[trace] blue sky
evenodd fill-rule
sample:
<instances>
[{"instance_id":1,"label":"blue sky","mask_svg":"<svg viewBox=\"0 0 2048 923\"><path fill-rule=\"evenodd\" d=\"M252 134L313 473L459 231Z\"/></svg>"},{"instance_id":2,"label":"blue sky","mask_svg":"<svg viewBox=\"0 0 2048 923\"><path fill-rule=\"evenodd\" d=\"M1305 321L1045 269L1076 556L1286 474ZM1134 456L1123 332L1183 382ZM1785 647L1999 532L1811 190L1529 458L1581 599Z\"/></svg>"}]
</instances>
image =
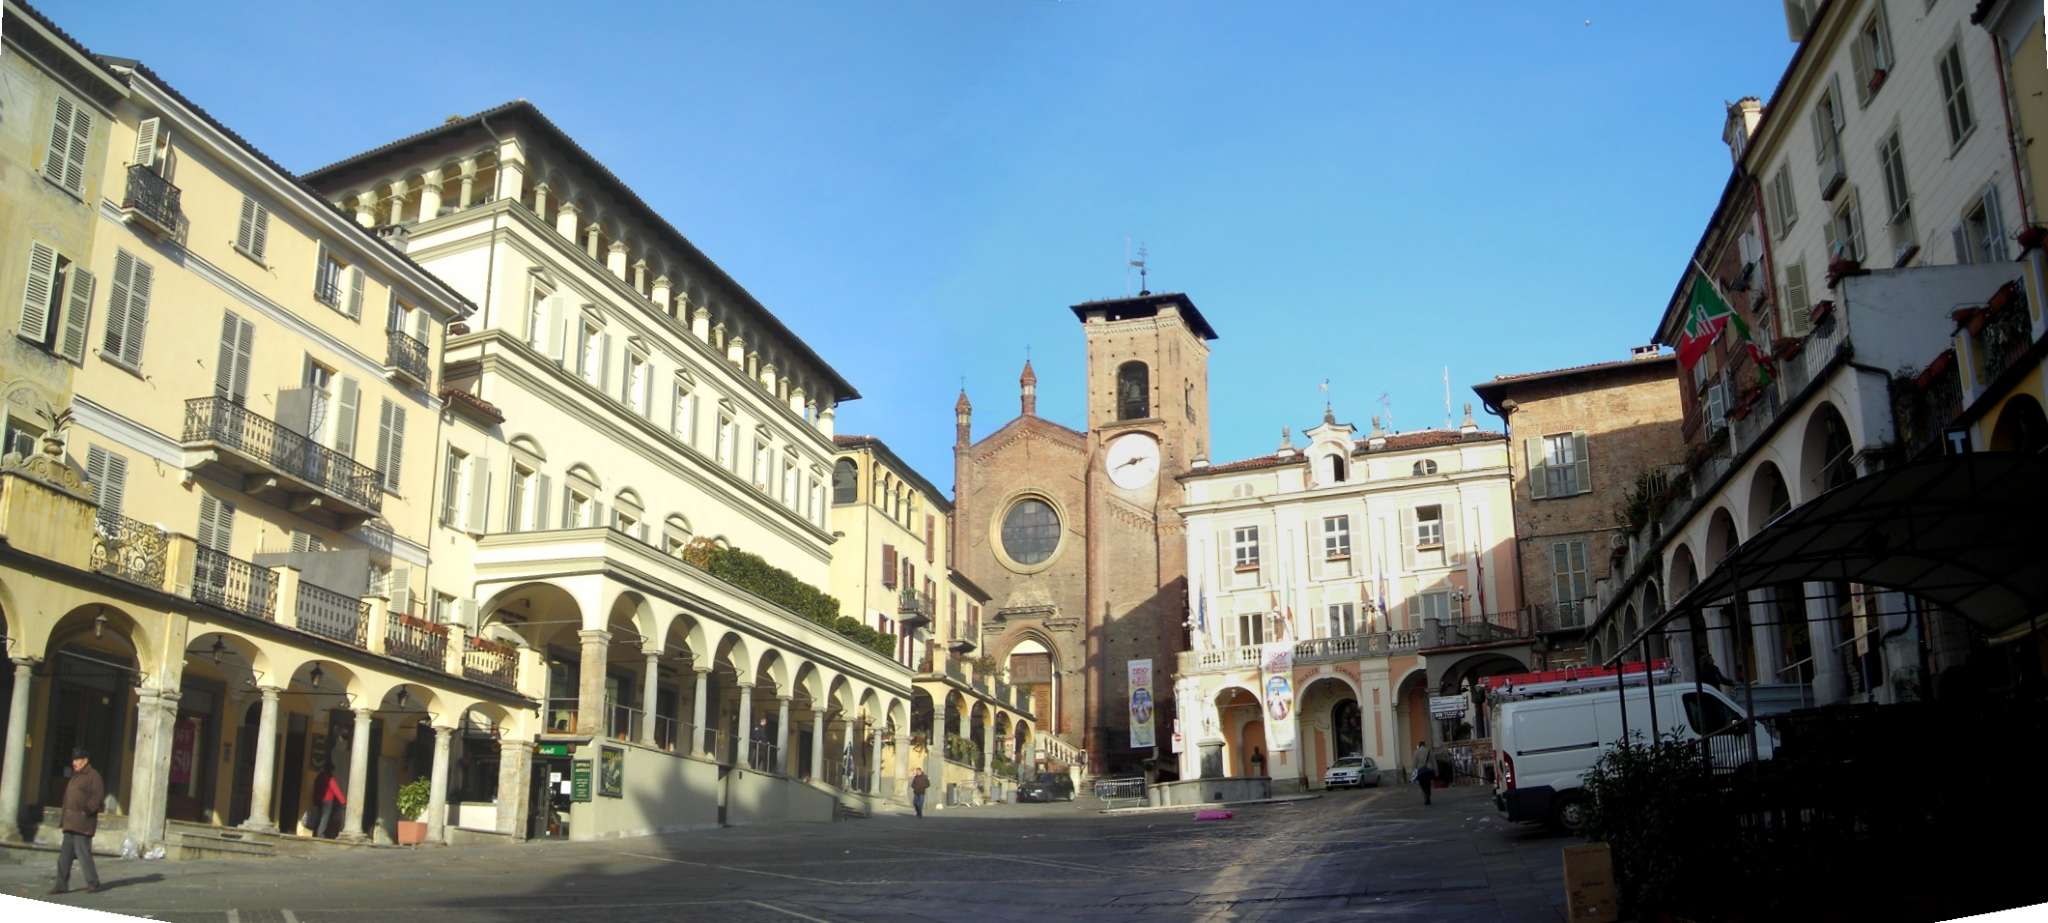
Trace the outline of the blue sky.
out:
<instances>
[{"instance_id":1,"label":"blue sky","mask_svg":"<svg viewBox=\"0 0 2048 923\"><path fill-rule=\"evenodd\" d=\"M951 484L952 403L963 377L977 408L977 438L1016 414L1016 378L1028 343L1039 375L1041 415L1080 426L1082 342L1068 304L1126 293L1125 238L1148 245L1154 291L1187 291L1219 331L1211 362L1212 456L1219 461L1270 452L1281 428L1315 423L1327 377L1339 417L1364 426L1386 392L1400 429L1442 425L1444 366L1457 404L1490 375L1619 358L1648 338L1729 172L1719 132L1724 100L1768 93L1793 50L1775 2L1589 0L1485 3L1151 3L1080 0L692 4L350 3L345 15L315 4L206 3L46 0L42 9L96 52L139 58L287 166L303 170L515 97L533 100L822 353L866 396L841 408L840 431L879 434L939 486Z\"/></svg>"}]
</instances>

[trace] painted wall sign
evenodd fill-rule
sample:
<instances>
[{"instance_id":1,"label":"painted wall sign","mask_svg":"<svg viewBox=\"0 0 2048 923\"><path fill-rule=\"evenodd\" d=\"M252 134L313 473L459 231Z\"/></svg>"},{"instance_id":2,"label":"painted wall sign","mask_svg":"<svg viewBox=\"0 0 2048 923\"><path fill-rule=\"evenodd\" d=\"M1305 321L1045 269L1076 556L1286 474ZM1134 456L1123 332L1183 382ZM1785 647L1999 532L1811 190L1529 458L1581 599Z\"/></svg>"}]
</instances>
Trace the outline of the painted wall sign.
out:
<instances>
[{"instance_id":1,"label":"painted wall sign","mask_svg":"<svg viewBox=\"0 0 2048 923\"><path fill-rule=\"evenodd\" d=\"M571 792L572 802L585 803L592 801L592 760L582 759L573 761L572 766Z\"/></svg>"}]
</instances>

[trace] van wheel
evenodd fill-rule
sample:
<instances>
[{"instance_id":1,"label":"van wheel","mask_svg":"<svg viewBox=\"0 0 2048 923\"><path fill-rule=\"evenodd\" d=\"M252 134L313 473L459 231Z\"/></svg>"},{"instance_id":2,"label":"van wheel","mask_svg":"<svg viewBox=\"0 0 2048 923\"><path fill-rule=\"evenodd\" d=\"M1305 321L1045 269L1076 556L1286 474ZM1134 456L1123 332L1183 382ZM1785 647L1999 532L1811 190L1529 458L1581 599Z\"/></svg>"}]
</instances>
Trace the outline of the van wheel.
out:
<instances>
[{"instance_id":1,"label":"van wheel","mask_svg":"<svg viewBox=\"0 0 2048 923\"><path fill-rule=\"evenodd\" d=\"M1561 797L1553 811L1552 821L1554 826L1568 833L1577 835L1582 833L1586 825L1588 806L1583 795L1574 794Z\"/></svg>"}]
</instances>

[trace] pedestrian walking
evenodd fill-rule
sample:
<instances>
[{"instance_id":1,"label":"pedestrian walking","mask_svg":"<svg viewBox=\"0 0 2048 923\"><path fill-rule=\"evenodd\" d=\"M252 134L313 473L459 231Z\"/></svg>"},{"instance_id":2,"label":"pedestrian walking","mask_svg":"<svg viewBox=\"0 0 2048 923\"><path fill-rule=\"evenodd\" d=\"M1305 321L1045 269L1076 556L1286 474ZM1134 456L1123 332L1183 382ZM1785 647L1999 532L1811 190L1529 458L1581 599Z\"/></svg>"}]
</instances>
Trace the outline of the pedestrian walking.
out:
<instances>
[{"instance_id":1,"label":"pedestrian walking","mask_svg":"<svg viewBox=\"0 0 2048 923\"><path fill-rule=\"evenodd\" d=\"M97 817L104 807L105 789L103 779L90 764L90 756L87 750L79 748L72 753L71 774L62 798L62 842L58 857L56 882L49 894L63 894L69 890L70 869L75 858L81 866L89 894L103 891L92 854L92 839L96 833Z\"/></svg>"},{"instance_id":2,"label":"pedestrian walking","mask_svg":"<svg viewBox=\"0 0 2048 923\"><path fill-rule=\"evenodd\" d=\"M1412 761L1415 767L1415 778L1421 788L1426 807L1432 803L1432 789L1436 774L1432 758L1432 751L1426 740L1418 743L1412 755Z\"/></svg>"},{"instance_id":3,"label":"pedestrian walking","mask_svg":"<svg viewBox=\"0 0 2048 923\"><path fill-rule=\"evenodd\" d=\"M319 820L313 832L314 838L331 838L330 824L338 806L345 807L346 801L344 792L334 777L331 764L323 763L314 781L313 791L320 806L318 814Z\"/></svg>"},{"instance_id":4,"label":"pedestrian walking","mask_svg":"<svg viewBox=\"0 0 2048 923\"><path fill-rule=\"evenodd\" d=\"M913 805L917 816L922 818L926 794L930 786L930 782L926 773L922 768L917 768L914 773L911 783Z\"/></svg>"}]
</instances>

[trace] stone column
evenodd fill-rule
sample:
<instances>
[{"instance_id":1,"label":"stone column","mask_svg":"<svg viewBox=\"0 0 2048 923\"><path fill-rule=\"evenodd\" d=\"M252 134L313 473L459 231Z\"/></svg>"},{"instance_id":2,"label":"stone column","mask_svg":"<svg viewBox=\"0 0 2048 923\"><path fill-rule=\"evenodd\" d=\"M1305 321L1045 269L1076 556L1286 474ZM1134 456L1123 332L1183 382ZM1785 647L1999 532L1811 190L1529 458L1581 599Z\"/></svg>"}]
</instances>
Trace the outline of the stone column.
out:
<instances>
[{"instance_id":1,"label":"stone column","mask_svg":"<svg viewBox=\"0 0 2048 923\"><path fill-rule=\"evenodd\" d=\"M423 181L421 202L418 220L424 222L437 217L442 203L442 184L445 177L440 169L423 171Z\"/></svg>"},{"instance_id":2,"label":"stone column","mask_svg":"<svg viewBox=\"0 0 2048 923\"><path fill-rule=\"evenodd\" d=\"M500 775L498 789L498 831L518 839L524 839L530 811L530 785L534 743L530 740L506 740L500 743Z\"/></svg>"},{"instance_id":3,"label":"stone column","mask_svg":"<svg viewBox=\"0 0 2048 923\"><path fill-rule=\"evenodd\" d=\"M711 670L708 666L698 666L694 668L695 675L692 740L688 752L702 756L708 755L706 740L711 736L705 733L707 728L708 680Z\"/></svg>"},{"instance_id":4,"label":"stone column","mask_svg":"<svg viewBox=\"0 0 2048 923\"><path fill-rule=\"evenodd\" d=\"M19 826L21 793L24 777L25 746L34 659L12 658L12 697L10 701L5 741L4 764L0 764L0 842L22 842Z\"/></svg>"},{"instance_id":5,"label":"stone column","mask_svg":"<svg viewBox=\"0 0 2048 923\"><path fill-rule=\"evenodd\" d=\"M1735 629L1729 604L1709 607L1704 611L1707 630L1707 647L1717 669L1725 676L1734 679L1738 671L1737 667Z\"/></svg>"},{"instance_id":6,"label":"stone column","mask_svg":"<svg viewBox=\"0 0 2048 923\"><path fill-rule=\"evenodd\" d=\"M658 710L658 661L660 653L645 653L645 670L643 678L643 691L642 702L644 710L640 732L637 736L640 742L651 747L658 746L657 720Z\"/></svg>"},{"instance_id":7,"label":"stone column","mask_svg":"<svg viewBox=\"0 0 2048 923\"><path fill-rule=\"evenodd\" d=\"M172 733L181 693L176 690L137 689L137 720L133 769L130 775L129 810L130 831L144 850L163 842L166 820L168 779ZM114 755L108 754L97 758L110 761Z\"/></svg>"},{"instance_id":8,"label":"stone column","mask_svg":"<svg viewBox=\"0 0 2048 923\"><path fill-rule=\"evenodd\" d=\"M789 773L789 757L792 750L789 743L790 731L790 706L792 697L788 695L778 695L778 715L775 733L773 737L779 752L774 771L781 773Z\"/></svg>"},{"instance_id":9,"label":"stone column","mask_svg":"<svg viewBox=\"0 0 2048 923\"><path fill-rule=\"evenodd\" d=\"M534 195L532 209L535 215L545 224L547 217L547 200L550 188L546 182L536 184L534 188Z\"/></svg>"},{"instance_id":10,"label":"stone column","mask_svg":"<svg viewBox=\"0 0 2048 923\"><path fill-rule=\"evenodd\" d=\"M578 210L575 204L565 197L557 209L556 222L555 226L558 233L573 244L576 240L577 232L580 226Z\"/></svg>"},{"instance_id":11,"label":"stone column","mask_svg":"<svg viewBox=\"0 0 2048 923\"><path fill-rule=\"evenodd\" d=\"M250 802L250 814L241 827L255 832L276 833L279 828L272 815L271 797L275 776L275 756L277 712L281 690L276 686L259 686L261 697L259 726L254 744L254 764ZM244 741L241 745L246 748L251 742Z\"/></svg>"},{"instance_id":12,"label":"stone column","mask_svg":"<svg viewBox=\"0 0 2048 923\"><path fill-rule=\"evenodd\" d=\"M895 753L894 768L894 796L907 801L910 795L909 782L908 756L910 747L908 736L900 736L893 741Z\"/></svg>"},{"instance_id":13,"label":"stone column","mask_svg":"<svg viewBox=\"0 0 2048 923\"><path fill-rule=\"evenodd\" d=\"M614 239L606 249L606 261L607 269L617 278L622 281L628 281L627 247L622 242Z\"/></svg>"},{"instance_id":14,"label":"stone column","mask_svg":"<svg viewBox=\"0 0 2048 923\"><path fill-rule=\"evenodd\" d=\"M355 219L360 226L367 227L373 227L376 222L375 212L376 196L374 191L365 191L355 196Z\"/></svg>"},{"instance_id":15,"label":"stone column","mask_svg":"<svg viewBox=\"0 0 2048 923\"><path fill-rule=\"evenodd\" d=\"M577 732L595 737L603 737L607 731L605 709L605 674L610 633L602 630L584 630L579 632L581 647L577 716Z\"/></svg>"},{"instance_id":16,"label":"stone column","mask_svg":"<svg viewBox=\"0 0 2048 923\"><path fill-rule=\"evenodd\" d=\"M599 249L602 226L596 222L592 222L584 227L586 253L593 260L600 260L604 258ZM620 254L623 256L623 249Z\"/></svg>"},{"instance_id":17,"label":"stone column","mask_svg":"<svg viewBox=\"0 0 2048 923\"><path fill-rule=\"evenodd\" d=\"M1774 590L1766 588L1753 591L1749 594L1749 612L1751 624L1752 644L1756 653L1756 683L1780 683L1786 681L1780 674L1784 666L1777 618L1777 609Z\"/></svg>"},{"instance_id":18,"label":"stone column","mask_svg":"<svg viewBox=\"0 0 2048 923\"><path fill-rule=\"evenodd\" d=\"M1822 582L1804 583L1806 597L1805 606L1809 629L1809 639L1814 665L1814 686L1815 705L1827 705L1842 701L1848 696L1846 673L1843 668L1842 655L1837 646L1842 641L1833 618L1835 603L1830 585Z\"/></svg>"},{"instance_id":19,"label":"stone column","mask_svg":"<svg viewBox=\"0 0 2048 923\"><path fill-rule=\"evenodd\" d=\"M522 151L516 138L507 138L499 143L497 154L497 171L495 184L496 198L517 200L523 198L526 167Z\"/></svg>"},{"instance_id":20,"label":"stone column","mask_svg":"<svg viewBox=\"0 0 2048 923\"><path fill-rule=\"evenodd\" d=\"M670 313L672 309L672 282L666 275L658 276L653 282L649 296L665 313ZM643 260L641 266L645 265Z\"/></svg>"},{"instance_id":21,"label":"stone column","mask_svg":"<svg viewBox=\"0 0 2048 923\"><path fill-rule=\"evenodd\" d=\"M464 158L459 165L460 184L457 205L458 209L467 209L474 203L474 186L478 171L478 165L475 158Z\"/></svg>"},{"instance_id":22,"label":"stone column","mask_svg":"<svg viewBox=\"0 0 2048 923\"><path fill-rule=\"evenodd\" d=\"M1869 642L1880 650L1885 675L1876 678L1882 682L1891 703L1917 700L1924 694L1924 690L1904 688L1906 683L1923 684L1928 680L1920 672L1919 652L1922 620L1913 617L1913 602L1905 593L1887 591L1873 594L1870 599L1871 621L1878 633ZM1896 636L1886 637L1896 631Z\"/></svg>"},{"instance_id":23,"label":"stone column","mask_svg":"<svg viewBox=\"0 0 2048 923\"><path fill-rule=\"evenodd\" d=\"M871 721L866 725L873 734L873 742L871 748L869 770L870 782L868 790L870 794L879 795L881 786L882 743L883 739L882 728L876 726Z\"/></svg>"},{"instance_id":24,"label":"stone column","mask_svg":"<svg viewBox=\"0 0 2048 923\"><path fill-rule=\"evenodd\" d=\"M430 799L427 811L427 843L444 843L446 824L446 788L453 728L436 726L432 729L435 735L430 788Z\"/></svg>"},{"instance_id":25,"label":"stone column","mask_svg":"<svg viewBox=\"0 0 2048 923\"><path fill-rule=\"evenodd\" d=\"M347 783L344 829L339 835L340 839L361 843L370 837L362 831L365 812L365 801L368 775L373 769L369 747L373 709L365 707L354 711L353 736L351 742L350 771Z\"/></svg>"},{"instance_id":26,"label":"stone column","mask_svg":"<svg viewBox=\"0 0 2048 923\"><path fill-rule=\"evenodd\" d=\"M826 721L826 710L813 704L813 735L811 757L811 779L816 782L830 782L824 778L823 758L824 760Z\"/></svg>"},{"instance_id":27,"label":"stone column","mask_svg":"<svg viewBox=\"0 0 2048 923\"><path fill-rule=\"evenodd\" d=\"M735 742L736 765L741 768L753 768L750 749L752 720L752 684L740 683L738 687L739 692L738 719L736 726L737 738Z\"/></svg>"},{"instance_id":28,"label":"stone column","mask_svg":"<svg viewBox=\"0 0 2048 923\"><path fill-rule=\"evenodd\" d=\"M708 343L711 338L710 312L700 305L691 315L691 334L701 341ZM687 289L683 298L687 301Z\"/></svg>"},{"instance_id":29,"label":"stone column","mask_svg":"<svg viewBox=\"0 0 2048 923\"><path fill-rule=\"evenodd\" d=\"M390 198L389 202L388 225L399 225L402 221L402 215L409 184L404 179L390 183Z\"/></svg>"}]
</instances>

